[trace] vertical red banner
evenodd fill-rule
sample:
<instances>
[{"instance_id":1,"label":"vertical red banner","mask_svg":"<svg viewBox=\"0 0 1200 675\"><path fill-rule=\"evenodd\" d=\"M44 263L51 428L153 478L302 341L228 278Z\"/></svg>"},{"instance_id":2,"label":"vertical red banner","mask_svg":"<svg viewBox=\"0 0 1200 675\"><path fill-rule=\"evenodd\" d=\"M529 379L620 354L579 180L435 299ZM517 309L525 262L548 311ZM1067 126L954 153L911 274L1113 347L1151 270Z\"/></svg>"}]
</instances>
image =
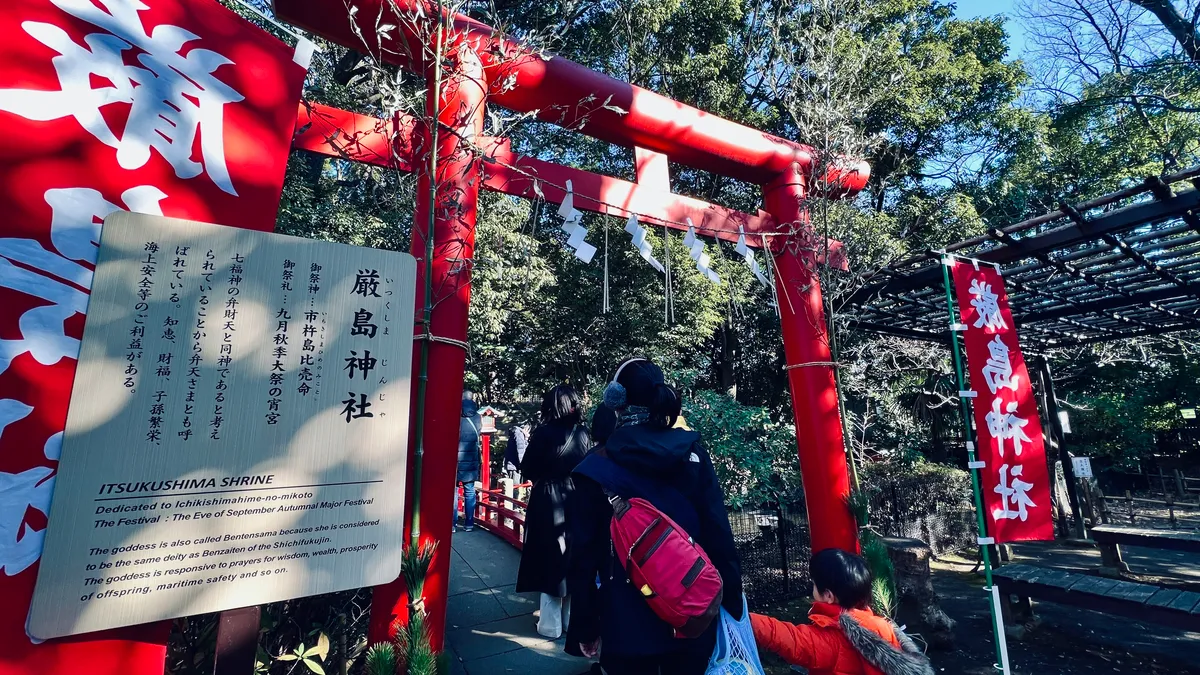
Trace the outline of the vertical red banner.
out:
<instances>
[{"instance_id":1,"label":"vertical red banner","mask_svg":"<svg viewBox=\"0 0 1200 675\"><path fill-rule=\"evenodd\" d=\"M294 122L311 44L295 50L211 0L6 0L0 4L0 220L0 646L0 675L76 673L158 675L163 672L167 623L38 644L31 643L24 629L39 560L103 217L120 209L266 230L274 228Z\"/></svg>"},{"instance_id":2,"label":"vertical red banner","mask_svg":"<svg viewBox=\"0 0 1200 675\"><path fill-rule=\"evenodd\" d=\"M989 533L997 543L1054 539L1050 494L1050 484L1039 412L1000 272L994 266L953 259L952 271L960 312L960 322L965 325L965 341L970 383L976 395L973 401L979 458L987 464L981 471L983 496Z\"/></svg>"}]
</instances>

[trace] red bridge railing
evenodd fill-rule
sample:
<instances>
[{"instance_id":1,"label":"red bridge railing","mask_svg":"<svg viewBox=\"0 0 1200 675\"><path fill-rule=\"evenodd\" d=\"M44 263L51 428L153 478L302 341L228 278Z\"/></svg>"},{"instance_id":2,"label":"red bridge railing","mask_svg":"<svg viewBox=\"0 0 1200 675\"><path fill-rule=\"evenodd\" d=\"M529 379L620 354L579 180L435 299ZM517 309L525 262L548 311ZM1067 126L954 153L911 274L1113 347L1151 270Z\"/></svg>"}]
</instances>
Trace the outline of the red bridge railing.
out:
<instances>
[{"instance_id":1,"label":"red bridge railing","mask_svg":"<svg viewBox=\"0 0 1200 675\"><path fill-rule=\"evenodd\" d=\"M485 490L480 493L477 508L477 524L520 550L523 544L527 503L516 498L505 495L504 490ZM531 484L516 485L514 489L527 488Z\"/></svg>"},{"instance_id":2,"label":"red bridge railing","mask_svg":"<svg viewBox=\"0 0 1200 675\"><path fill-rule=\"evenodd\" d=\"M476 525L502 539L519 550L523 549L527 503L513 496L506 495L503 488L479 491L476 509ZM509 488L517 494L531 487L533 483L522 483ZM462 487L459 491L458 508L462 510Z\"/></svg>"}]
</instances>

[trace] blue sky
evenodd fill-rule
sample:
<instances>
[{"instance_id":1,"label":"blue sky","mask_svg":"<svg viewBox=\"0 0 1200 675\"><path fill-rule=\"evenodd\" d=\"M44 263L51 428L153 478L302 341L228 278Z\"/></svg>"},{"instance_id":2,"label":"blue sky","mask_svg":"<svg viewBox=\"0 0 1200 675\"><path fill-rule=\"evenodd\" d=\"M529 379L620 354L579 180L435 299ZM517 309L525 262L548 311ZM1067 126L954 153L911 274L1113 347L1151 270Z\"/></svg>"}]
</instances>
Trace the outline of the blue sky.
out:
<instances>
[{"instance_id":1,"label":"blue sky","mask_svg":"<svg viewBox=\"0 0 1200 675\"><path fill-rule=\"evenodd\" d=\"M1005 26L1009 34L1010 58L1018 58L1022 56L1025 38L1025 34L1013 13L1015 0L955 0L957 16L961 18L990 17L1003 13L1008 19Z\"/></svg>"}]
</instances>

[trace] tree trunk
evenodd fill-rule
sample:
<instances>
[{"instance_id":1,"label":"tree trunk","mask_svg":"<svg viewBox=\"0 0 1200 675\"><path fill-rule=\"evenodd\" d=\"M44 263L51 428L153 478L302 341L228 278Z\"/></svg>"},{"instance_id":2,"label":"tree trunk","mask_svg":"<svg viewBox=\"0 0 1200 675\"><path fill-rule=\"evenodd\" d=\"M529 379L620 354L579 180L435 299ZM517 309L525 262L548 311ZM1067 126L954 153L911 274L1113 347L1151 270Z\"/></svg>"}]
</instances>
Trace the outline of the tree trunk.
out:
<instances>
[{"instance_id":1,"label":"tree trunk","mask_svg":"<svg viewBox=\"0 0 1200 675\"><path fill-rule=\"evenodd\" d=\"M1200 65L1200 35L1197 31L1197 26L1183 17L1175 7L1170 0L1129 0L1133 3L1151 12L1179 43L1191 61Z\"/></svg>"},{"instance_id":2,"label":"tree trunk","mask_svg":"<svg viewBox=\"0 0 1200 675\"><path fill-rule=\"evenodd\" d=\"M719 330L720 350L720 356L717 366L717 374L720 388L736 400L737 394L737 386L735 372L735 364L738 345L738 333L727 320Z\"/></svg>"},{"instance_id":3,"label":"tree trunk","mask_svg":"<svg viewBox=\"0 0 1200 675\"><path fill-rule=\"evenodd\" d=\"M933 461L937 462L944 461L947 453L945 449L941 416L939 409L932 409L930 417L930 422L933 452Z\"/></svg>"}]
</instances>

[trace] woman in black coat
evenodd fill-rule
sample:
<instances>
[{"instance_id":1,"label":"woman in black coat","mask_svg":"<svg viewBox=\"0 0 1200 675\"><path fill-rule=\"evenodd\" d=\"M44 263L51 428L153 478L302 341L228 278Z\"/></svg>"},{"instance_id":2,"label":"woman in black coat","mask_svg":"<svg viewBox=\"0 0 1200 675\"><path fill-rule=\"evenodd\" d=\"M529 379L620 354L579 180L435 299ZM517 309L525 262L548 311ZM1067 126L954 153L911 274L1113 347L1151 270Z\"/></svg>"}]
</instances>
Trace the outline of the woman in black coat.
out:
<instances>
[{"instance_id":1,"label":"woman in black coat","mask_svg":"<svg viewBox=\"0 0 1200 675\"><path fill-rule=\"evenodd\" d=\"M542 424L531 434L520 468L522 476L533 484L527 509L525 539L516 587L516 592L536 592L541 594L541 611L537 629L541 635L554 639L560 638L569 622L570 606L566 581L569 550L567 502L575 487L571 473L589 452L591 444L587 430L581 423L581 404L578 396L571 386L561 385L546 393L542 404L541 413Z\"/></svg>"}]
</instances>

